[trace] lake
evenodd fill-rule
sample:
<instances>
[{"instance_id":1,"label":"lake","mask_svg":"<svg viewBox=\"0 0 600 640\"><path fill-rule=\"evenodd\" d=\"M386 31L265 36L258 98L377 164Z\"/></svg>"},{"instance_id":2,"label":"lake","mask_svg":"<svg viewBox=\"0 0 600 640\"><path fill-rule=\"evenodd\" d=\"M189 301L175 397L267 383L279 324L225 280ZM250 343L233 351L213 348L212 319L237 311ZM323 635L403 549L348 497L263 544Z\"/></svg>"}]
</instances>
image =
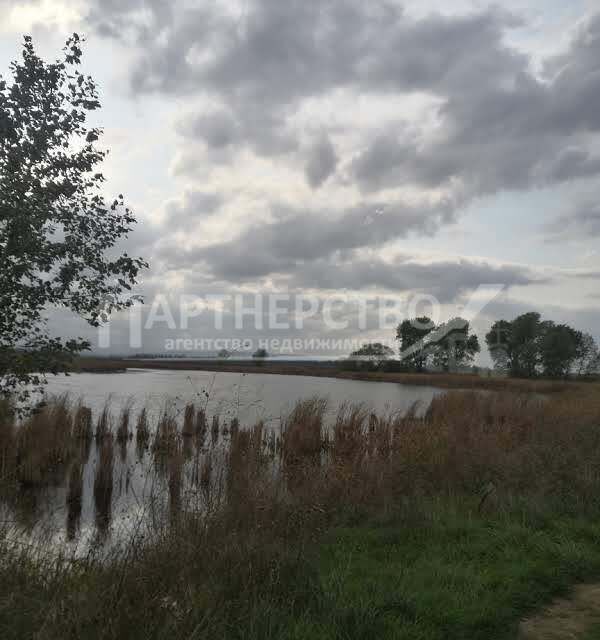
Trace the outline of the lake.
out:
<instances>
[{"instance_id":1,"label":"lake","mask_svg":"<svg viewBox=\"0 0 600 640\"><path fill-rule=\"evenodd\" d=\"M371 411L380 414L404 412L417 402L423 411L441 390L425 386L411 386L395 383L332 379L319 377L211 372L129 369L126 373L85 374L51 377L47 388L47 394L68 394L75 399L80 398L97 413L108 400L115 411L130 402L135 410L144 405L154 416L170 405L182 409L188 401L206 406L207 415L219 415L224 421L237 417L242 425L249 426L262 419L266 424L276 425L293 407L297 401L316 396L328 398L328 415L334 415L342 403L362 403Z\"/></svg>"},{"instance_id":2,"label":"lake","mask_svg":"<svg viewBox=\"0 0 600 640\"><path fill-rule=\"evenodd\" d=\"M25 540L85 555L90 548L111 547L107 543L127 540L132 532L168 521L175 511L207 508L223 495L225 486L222 470L226 465L232 420L237 417L241 429L249 429L260 421L264 423L264 450L270 452L269 463L277 473L281 422L298 401L314 397L327 398L328 404L324 419L325 428L331 425L340 407L348 403L361 405L382 417L403 414L417 405L417 414L425 411L434 397L443 391L431 387L299 376L132 369L124 373L78 374L49 378L46 393L48 397L68 395L73 406L80 402L92 410L94 429L105 406L111 409L110 431L115 432L123 408L130 408L132 437L124 441L97 439L85 443L73 442L75 453L58 465L49 478L36 486L21 486L3 499L0 493L0 521L8 524L10 533L20 544ZM178 466L173 467L172 460L163 461L150 442L141 447L134 435L137 417L143 407L148 413L150 430L154 432L161 416L173 415L180 431L185 407L190 403L206 411L208 437L179 439ZM107 450L110 456L107 467L110 481L106 491L97 491L98 474ZM211 470L209 486L198 479L209 465ZM33 456L39 451L34 442Z\"/></svg>"}]
</instances>

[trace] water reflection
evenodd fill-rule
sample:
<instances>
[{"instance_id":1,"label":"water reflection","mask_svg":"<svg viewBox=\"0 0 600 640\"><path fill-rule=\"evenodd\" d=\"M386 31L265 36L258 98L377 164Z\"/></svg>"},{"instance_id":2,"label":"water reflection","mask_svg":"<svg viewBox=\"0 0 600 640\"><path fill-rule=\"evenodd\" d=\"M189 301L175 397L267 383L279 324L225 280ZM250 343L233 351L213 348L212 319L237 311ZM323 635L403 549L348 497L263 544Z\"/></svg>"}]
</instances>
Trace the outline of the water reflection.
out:
<instances>
[{"instance_id":1,"label":"water reflection","mask_svg":"<svg viewBox=\"0 0 600 640\"><path fill-rule=\"evenodd\" d=\"M80 402L70 407L66 400L20 427L8 447L3 445L2 468L14 475L10 491L0 494L0 508L8 513L22 536L36 536L44 541L69 542L80 546L83 554L88 543L106 545L107 540L125 539L141 517L152 527L175 522L186 509L211 509L228 495L242 501L257 469L251 465L270 460L282 465L292 492L298 474L303 472L293 459L280 459L282 447L281 420L271 418L249 422L237 416L208 411L211 404L204 399L197 408L188 398L141 407L126 396L121 404L111 397L88 408L84 395ZM302 437L303 446L310 446L310 430L304 425L301 436L292 429L286 437ZM376 418L373 414L367 424L374 439L378 437ZM435 390L427 390L426 403L435 395ZM313 453L317 464L321 454L320 448ZM244 405L238 402L239 415L244 415ZM324 420L328 404L323 402ZM297 416L299 426L304 418Z\"/></svg>"}]
</instances>

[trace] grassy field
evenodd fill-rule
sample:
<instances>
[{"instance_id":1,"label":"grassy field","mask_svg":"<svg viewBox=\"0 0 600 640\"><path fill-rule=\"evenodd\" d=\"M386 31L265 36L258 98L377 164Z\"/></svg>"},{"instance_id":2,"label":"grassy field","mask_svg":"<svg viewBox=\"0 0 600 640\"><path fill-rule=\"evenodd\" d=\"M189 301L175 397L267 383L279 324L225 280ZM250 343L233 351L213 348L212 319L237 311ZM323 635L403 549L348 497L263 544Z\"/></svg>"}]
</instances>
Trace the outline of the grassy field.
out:
<instances>
[{"instance_id":1,"label":"grassy field","mask_svg":"<svg viewBox=\"0 0 600 640\"><path fill-rule=\"evenodd\" d=\"M600 395L595 385L543 398L522 394L451 393L436 399L424 417L371 416L359 407L343 407L331 431L323 426L324 403L316 398L299 404L289 417L272 455L261 428L231 431L224 470L226 499L210 512L181 511L179 517L145 537L134 536L101 559L92 554L77 559L57 558L42 548L21 547L6 528L0 539L0 638L350 638L497 639L517 637L520 621L582 581L600 580ZM29 426L29 439L19 440L6 416L2 422L0 445L5 481L23 471L30 447L42 462L51 459L29 444L34 428ZM170 461L178 460L179 444L187 437L199 437L190 409L182 426L167 420L153 426L152 449L164 451ZM35 421L59 424L60 409L49 407ZM110 442L114 435L104 430L99 419L94 436ZM209 494L212 486L201 471L199 487ZM67 446L78 420L71 415L69 435L61 446ZM89 425L88 418L80 414L79 424ZM51 440L40 451L52 451Z\"/></svg>"}]
</instances>

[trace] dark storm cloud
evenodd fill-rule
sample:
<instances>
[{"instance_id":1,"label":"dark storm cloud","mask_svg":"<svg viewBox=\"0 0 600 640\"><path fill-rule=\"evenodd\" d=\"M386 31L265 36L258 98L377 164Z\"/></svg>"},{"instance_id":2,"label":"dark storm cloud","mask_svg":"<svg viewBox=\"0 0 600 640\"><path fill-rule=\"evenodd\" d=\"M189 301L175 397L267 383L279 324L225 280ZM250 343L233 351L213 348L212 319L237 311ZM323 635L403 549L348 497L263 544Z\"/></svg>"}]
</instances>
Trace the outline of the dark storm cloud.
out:
<instances>
[{"instance_id":1,"label":"dark storm cloud","mask_svg":"<svg viewBox=\"0 0 600 640\"><path fill-rule=\"evenodd\" d=\"M335 171L337 166L338 160L335 150L328 136L324 135L309 150L308 158L305 171L307 180L310 186L315 189L321 186Z\"/></svg>"}]
</instances>

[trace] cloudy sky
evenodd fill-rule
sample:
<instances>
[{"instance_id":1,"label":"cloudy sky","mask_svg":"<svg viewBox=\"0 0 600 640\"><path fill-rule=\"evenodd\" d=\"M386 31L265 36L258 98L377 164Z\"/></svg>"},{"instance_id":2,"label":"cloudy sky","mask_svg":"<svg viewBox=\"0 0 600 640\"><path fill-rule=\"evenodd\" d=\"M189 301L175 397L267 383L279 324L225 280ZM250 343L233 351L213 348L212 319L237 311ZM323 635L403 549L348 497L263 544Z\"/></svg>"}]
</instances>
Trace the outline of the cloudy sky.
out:
<instances>
[{"instance_id":1,"label":"cloudy sky","mask_svg":"<svg viewBox=\"0 0 600 640\"><path fill-rule=\"evenodd\" d=\"M456 315L479 285L502 284L507 288L473 323L481 333L494 317L511 317L531 308L600 336L600 15L596 1L577 0L504 0L501 4L470 0L442 3L431 0L322 0L0 0L0 64L3 74L18 53L22 34L31 33L42 56L54 59L70 31L86 36L84 67L101 85L103 108L98 118L105 130L104 144L112 151L105 170L113 193L123 192L141 223L126 244L152 264L140 288L149 301L159 292L169 296L264 292L379 295L408 299L421 291L439 298L445 318ZM159 351L164 331L144 336L144 349ZM345 334L386 338L375 329L362 333L351 322ZM84 331L83 326L63 317L61 330ZM209 330L200 316L186 336ZM325 331L316 317L306 332L316 336Z\"/></svg>"}]
</instances>

